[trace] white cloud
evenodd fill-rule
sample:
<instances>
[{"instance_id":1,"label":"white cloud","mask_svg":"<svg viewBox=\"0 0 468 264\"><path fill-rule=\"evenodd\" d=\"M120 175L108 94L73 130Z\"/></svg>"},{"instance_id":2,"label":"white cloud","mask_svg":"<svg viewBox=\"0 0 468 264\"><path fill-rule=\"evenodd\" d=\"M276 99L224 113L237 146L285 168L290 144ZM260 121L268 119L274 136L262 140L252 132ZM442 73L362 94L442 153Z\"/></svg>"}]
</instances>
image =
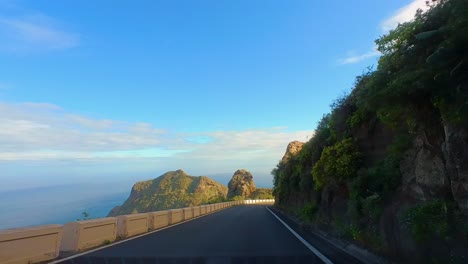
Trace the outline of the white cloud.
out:
<instances>
[{"instance_id":1,"label":"white cloud","mask_svg":"<svg viewBox=\"0 0 468 264\"><path fill-rule=\"evenodd\" d=\"M386 32L393 29L397 27L398 25L399 24L411 21L414 17L415 14L418 9L423 9L421 10L426 11L428 8L426 4L426 0L413 0L412 2L405 6L397 10L393 15L386 19L381 23L381 29L385 32Z\"/></svg>"},{"instance_id":2,"label":"white cloud","mask_svg":"<svg viewBox=\"0 0 468 264\"><path fill-rule=\"evenodd\" d=\"M0 161L7 162L49 161L79 160L85 162L99 163L103 166L109 166L109 162L132 165L137 164L137 160L151 160L152 166L156 166L175 169L182 168L203 174L234 171L239 168L247 168L267 174L281 158L289 142L295 140L306 141L313 131L289 131L283 127L230 131L217 131L198 133L170 132L157 128L148 123L129 123L124 121L104 119L97 119L70 113L55 105L39 103L26 103L20 104L0 103Z\"/></svg>"},{"instance_id":3,"label":"white cloud","mask_svg":"<svg viewBox=\"0 0 468 264\"><path fill-rule=\"evenodd\" d=\"M343 65L347 64L351 64L358 63L367 59L379 56L380 54L381 53L374 48L374 50L362 54L354 55L356 54L352 54L345 58L339 60L339 63Z\"/></svg>"},{"instance_id":4,"label":"white cloud","mask_svg":"<svg viewBox=\"0 0 468 264\"><path fill-rule=\"evenodd\" d=\"M146 124L120 122L116 121L95 119L67 113L56 105L31 103L17 104L0 103L0 151L5 152L18 151L22 152L29 151L36 151L46 149L62 151L78 152L113 151L138 149L156 146L160 142L161 131Z\"/></svg>"},{"instance_id":5,"label":"white cloud","mask_svg":"<svg viewBox=\"0 0 468 264\"><path fill-rule=\"evenodd\" d=\"M105 120L98 120L90 119L79 115L69 114L71 115L66 115L66 117L70 122L89 129L102 130L110 128L114 125L115 125L115 122L111 120L103 119Z\"/></svg>"},{"instance_id":6,"label":"white cloud","mask_svg":"<svg viewBox=\"0 0 468 264\"><path fill-rule=\"evenodd\" d=\"M34 14L34 15L15 17L0 17L0 38L2 39L2 43L0 43L0 49L5 52L28 53L32 52L56 50L61 50L79 46L79 35L75 33L69 32L59 27L59 23L55 20L43 14Z\"/></svg>"}]
</instances>

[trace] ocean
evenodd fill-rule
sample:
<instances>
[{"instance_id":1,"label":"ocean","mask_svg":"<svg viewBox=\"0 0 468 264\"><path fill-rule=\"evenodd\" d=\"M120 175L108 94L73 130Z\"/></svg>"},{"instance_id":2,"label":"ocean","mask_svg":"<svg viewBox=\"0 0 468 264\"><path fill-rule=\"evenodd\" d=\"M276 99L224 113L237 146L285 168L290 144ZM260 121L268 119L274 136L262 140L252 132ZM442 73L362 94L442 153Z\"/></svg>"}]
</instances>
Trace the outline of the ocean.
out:
<instances>
[{"instance_id":1,"label":"ocean","mask_svg":"<svg viewBox=\"0 0 468 264\"><path fill-rule=\"evenodd\" d=\"M0 192L0 230L4 229L51 224L64 224L68 222L83 218L82 212L88 213L90 218L97 218L106 217L110 210L115 206L120 205L128 198L131 186L119 187L117 188L102 184L71 184L55 186L41 187L19 190L13 190Z\"/></svg>"}]
</instances>

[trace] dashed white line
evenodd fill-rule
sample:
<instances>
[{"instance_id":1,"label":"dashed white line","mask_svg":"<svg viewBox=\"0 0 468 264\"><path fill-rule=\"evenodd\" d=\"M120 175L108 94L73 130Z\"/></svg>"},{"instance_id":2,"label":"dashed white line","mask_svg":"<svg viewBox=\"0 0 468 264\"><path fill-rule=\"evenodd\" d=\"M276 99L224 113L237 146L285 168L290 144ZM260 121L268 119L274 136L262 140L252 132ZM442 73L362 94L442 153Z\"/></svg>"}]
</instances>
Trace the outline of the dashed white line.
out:
<instances>
[{"instance_id":1,"label":"dashed white line","mask_svg":"<svg viewBox=\"0 0 468 264\"><path fill-rule=\"evenodd\" d=\"M314 247L311 245L303 238L290 227L280 218L267 207L265 207L270 213L288 229L295 237L299 240L311 251L318 257L326 264L333 264L333 262L331 261L321 253Z\"/></svg>"}]
</instances>

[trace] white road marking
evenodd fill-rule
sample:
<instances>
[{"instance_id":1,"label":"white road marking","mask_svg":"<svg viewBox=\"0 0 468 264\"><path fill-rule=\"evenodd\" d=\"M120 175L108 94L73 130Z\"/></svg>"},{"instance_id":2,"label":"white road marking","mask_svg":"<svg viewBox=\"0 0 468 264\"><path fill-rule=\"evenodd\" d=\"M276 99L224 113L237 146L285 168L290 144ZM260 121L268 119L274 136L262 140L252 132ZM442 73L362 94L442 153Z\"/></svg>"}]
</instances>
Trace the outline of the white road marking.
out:
<instances>
[{"instance_id":1,"label":"white road marking","mask_svg":"<svg viewBox=\"0 0 468 264\"><path fill-rule=\"evenodd\" d=\"M303 238L290 227L280 218L267 207L265 207L270 213L288 229L295 237L299 240L311 251L318 257L326 264L333 264L333 262L331 261L321 253L314 247L311 245Z\"/></svg>"},{"instance_id":2,"label":"white road marking","mask_svg":"<svg viewBox=\"0 0 468 264\"><path fill-rule=\"evenodd\" d=\"M161 231L178 225L186 223L191 221L208 215L214 213L221 211L223 210L221 209L220 209L216 211L212 211L209 213L180 222L175 224L169 225L165 227L144 233L133 237L127 238L123 240L114 242L108 245L97 248L77 254L61 259L56 260L48 263L49 264L55 264L84 255L100 250L117 245L122 243L142 237L147 235ZM224 208L222 209L226 209L228 208Z\"/></svg>"}]
</instances>

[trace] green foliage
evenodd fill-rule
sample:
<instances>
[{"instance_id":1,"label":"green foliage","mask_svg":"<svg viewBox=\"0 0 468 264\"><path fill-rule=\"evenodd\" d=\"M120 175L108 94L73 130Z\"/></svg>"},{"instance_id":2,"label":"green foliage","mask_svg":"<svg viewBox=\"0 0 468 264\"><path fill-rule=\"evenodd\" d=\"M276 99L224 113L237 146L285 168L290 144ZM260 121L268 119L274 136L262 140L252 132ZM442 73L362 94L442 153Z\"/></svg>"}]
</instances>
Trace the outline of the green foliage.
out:
<instances>
[{"instance_id":1,"label":"green foliage","mask_svg":"<svg viewBox=\"0 0 468 264\"><path fill-rule=\"evenodd\" d=\"M244 201L245 199L245 197L241 196L234 196L230 199L228 200L231 201Z\"/></svg>"},{"instance_id":2,"label":"green foliage","mask_svg":"<svg viewBox=\"0 0 468 264\"><path fill-rule=\"evenodd\" d=\"M415 241L421 243L433 238L447 239L450 234L450 218L453 213L453 210L448 203L442 200L434 200L414 207L407 210L403 219L404 223L409 229Z\"/></svg>"},{"instance_id":3,"label":"green foliage","mask_svg":"<svg viewBox=\"0 0 468 264\"><path fill-rule=\"evenodd\" d=\"M354 240L365 241L375 248L383 246L377 228L384 208L401 184L400 162L406 150L410 148L415 135L425 134L428 142L438 149L444 138L444 126L448 124L468 128L468 17L468 6L465 0L431 0L431 8L426 12L419 11L413 21L404 23L376 40L377 48L382 54L376 68L368 68L366 72L358 77L350 94L339 97L331 106L332 110L320 120L313 136L303 147L296 157L280 162L272 172L274 179L274 193L277 203L284 207L296 208L298 203L308 202L306 206L300 210L299 215L316 215L311 218L316 222L326 218L327 223L337 220L320 216L310 204L321 207L321 192L334 188L323 188L328 185L338 185L340 195L349 191L348 209L345 223L336 225L343 235ZM453 226L466 227L466 218L457 219L454 207L447 201L435 200L410 209L405 217L405 222L417 242L435 238L444 240L454 235ZM372 155L378 154L379 161ZM386 157L379 156L386 151Z\"/></svg>"},{"instance_id":4,"label":"green foliage","mask_svg":"<svg viewBox=\"0 0 468 264\"><path fill-rule=\"evenodd\" d=\"M468 36L461 32L468 32L468 9L465 0L443 0L437 5L433 6L430 11L416 15L415 20L403 24L377 40L378 50L382 52L377 71L373 73L371 79L360 92L360 105L378 112L383 121L390 123L400 121L411 120L415 121L421 126L431 126L430 122L438 119L437 116L440 110L444 119L454 122L461 122L466 119L468 107L465 103L468 95L466 89L468 56L466 50L468 43Z\"/></svg>"},{"instance_id":5,"label":"green foliage","mask_svg":"<svg viewBox=\"0 0 468 264\"><path fill-rule=\"evenodd\" d=\"M335 227L338 232L338 235L344 238L352 240L362 240L363 230L356 225L352 224L345 224L338 222L340 223L335 223Z\"/></svg>"},{"instance_id":6,"label":"green foliage","mask_svg":"<svg viewBox=\"0 0 468 264\"><path fill-rule=\"evenodd\" d=\"M222 202L226 201L227 187L220 184L207 177L203 176L198 177L190 176L181 170L168 172L153 180L139 182L134 185L130 196L121 207L118 214L142 213L145 212L192 206L203 204Z\"/></svg>"},{"instance_id":7,"label":"green foliage","mask_svg":"<svg viewBox=\"0 0 468 264\"><path fill-rule=\"evenodd\" d=\"M383 211L383 206L381 197L377 194L375 194L370 196L363 199L362 204L362 211L364 216L367 216L371 223L376 224L378 223L381 215Z\"/></svg>"},{"instance_id":8,"label":"green foliage","mask_svg":"<svg viewBox=\"0 0 468 264\"><path fill-rule=\"evenodd\" d=\"M393 193L400 184L401 179L401 175L399 167L399 163L400 159L389 156L374 167L370 168L368 171L368 179L367 186L370 192L377 193L384 195L388 195Z\"/></svg>"},{"instance_id":9,"label":"green foliage","mask_svg":"<svg viewBox=\"0 0 468 264\"><path fill-rule=\"evenodd\" d=\"M370 113L364 109L363 108L359 108L352 114L348 120L348 124L350 128L356 128L360 125L364 123L369 120L370 116Z\"/></svg>"},{"instance_id":10,"label":"green foliage","mask_svg":"<svg viewBox=\"0 0 468 264\"><path fill-rule=\"evenodd\" d=\"M299 216L304 220L309 222L314 220L318 211L318 207L317 204L316 204L312 202L312 203L305 204L300 210L299 212Z\"/></svg>"},{"instance_id":11,"label":"green foliage","mask_svg":"<svg viewBox=\"0 0 468 264\"><path fill-rule=\"evenodd\" d=\"M109 240L104 240L102 244L105 245L110 245L111 243L111 241Z\"/></svg>"},{"instance_id":12,"label":"green foliage","mask_svg":"<svg viewBox=\"0 0 468 264\"><path fill-rule=\"evenodd\" d=\"M319 161L314 166L312 170L312 175L316 184L316 189L319 189L328 183L333 182L343 183L344 181L354 177L360 165L361 157L353 140L349 138L341 141L332 146L324 148Z\"/></svg>"},{"instance_id":13,"label":"green foliage","mask_svg":"<svg viewBox=\"0 0 468 264\"><path fill-rule=\"evenodd\" d=\"M272 189L262 188L257 188L249 197L249 198L254 199L273 199L274 197L272 193Z\"/></svg>"}]
</instances>

